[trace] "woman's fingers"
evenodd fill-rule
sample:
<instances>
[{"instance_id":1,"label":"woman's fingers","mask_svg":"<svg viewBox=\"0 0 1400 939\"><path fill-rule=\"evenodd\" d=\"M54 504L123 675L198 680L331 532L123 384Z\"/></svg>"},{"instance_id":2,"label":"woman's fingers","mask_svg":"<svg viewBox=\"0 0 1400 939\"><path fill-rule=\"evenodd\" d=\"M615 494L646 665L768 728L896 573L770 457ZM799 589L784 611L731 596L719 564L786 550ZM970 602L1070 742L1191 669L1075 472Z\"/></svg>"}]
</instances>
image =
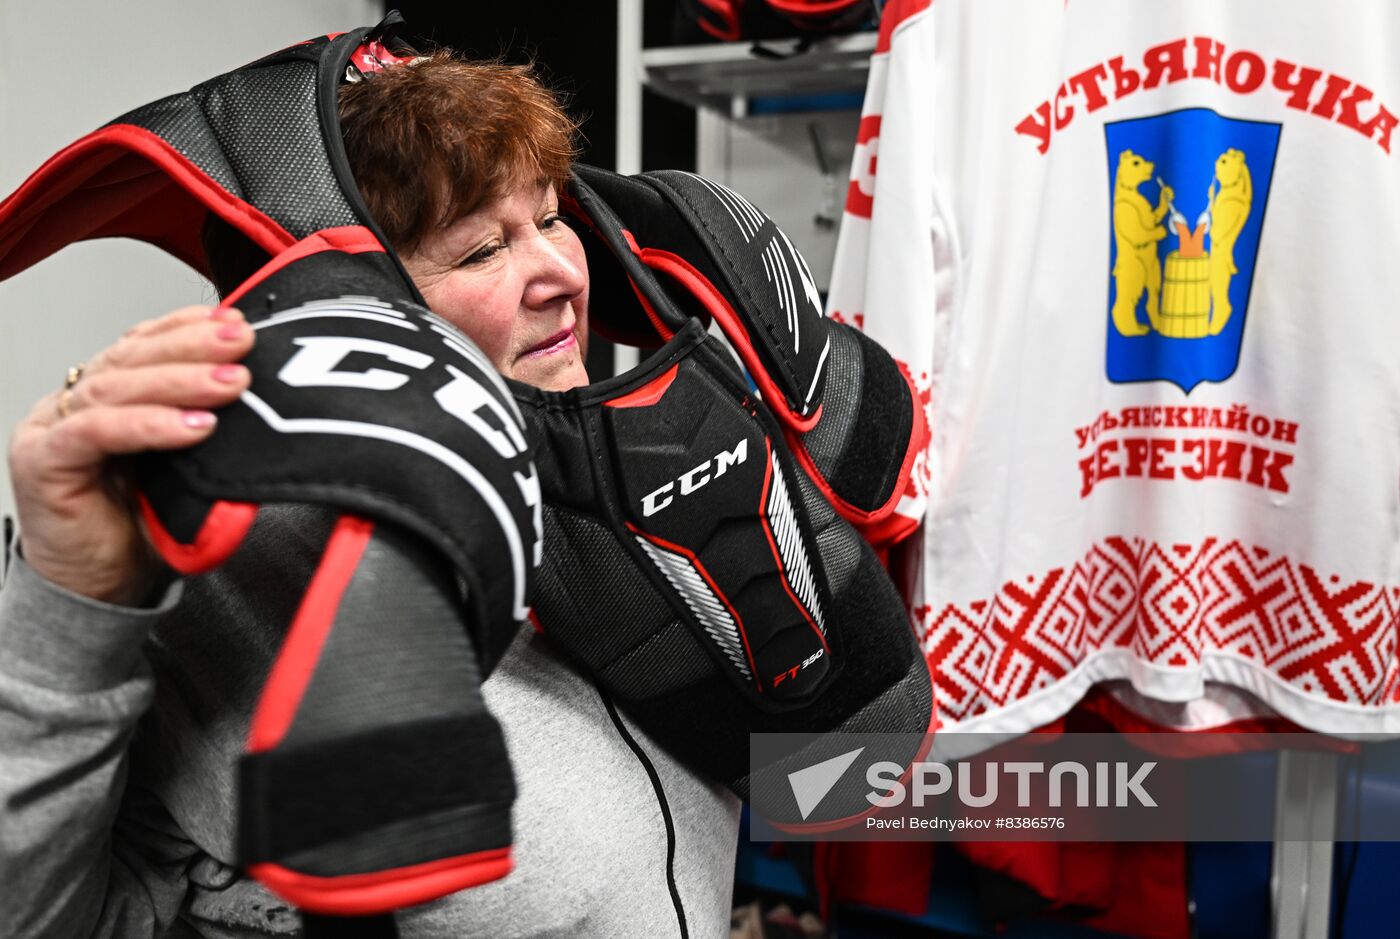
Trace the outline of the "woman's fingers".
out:
<instances>
[{"instance_id":1,"label":"woman's fingers","mask_svg":"<svg viewBox=\"0 0 1400 939\"><path fill-rule=\"evenodd\" d=\"M199 305L194 305L175 310L162 316L143 321L129 328L123 336L147 336L165 332L177 326L223 317L235 310Z\"/></svg>"},{"instance_id":2,"label":"woman's fingers","mask_svg":"<svg viewBox=\"0 0 1400 939\"><path fill-rule=\"evenodd\" d=\"M83 379L107 371L178 362L229 362L244 357L253 345L254 333L239 311L223 308L201 314L195 311L202 308L188 308L134 328L90 362Z\"/></svg>"},{"instance_id":3,"label":"woman's fingers","mask_svg":"<svg viewBox=\"0 0 1400 939\"><path fill-rule=\"evenodd\" d=\"M71 415L94 409L140 404L156 404L182 408L210 409L230 404L249 385L250 376L247 368L239 364L226 363L164 364L100 371L86 375L69 390L67 409Z\"/></svg>"},{"instance_id":4,"label":"woman's fingers","mask_svg":"<svg viewBox=\"0 0 1400 939\"><path fill-rule=\"evenodd\" d=\"M71 371L65 386L43 397L13 433L9 453L12 480L29 563L40 575L83 595L115 602L133 602L142 596L156 567L120 482L121 466L108 458L145 451L180 449L207 439L217 423L212 410L232 403L250 382L247 368L237 363L254 347L254 332L237 310L188 307L135 326L79 372Z\"/></svg>"},{"instance_id":5,"label":"woman's fingers","mask_svg":"<svg viewBox=\"0 0 1400 939\"><path fill-rule=\"evenodd\" d=\"M208 437L216 423L215 415L208 410L149 404L132 404L106 407L74 412L53 424L32 439L17 436L12 449L12 463L24 464L27 458L35 461L34 472L40 477L78 470L88 472L96 470L107 456L129 454L149 450L169 450L190 446Z\"/></svg>"}]
</instances>

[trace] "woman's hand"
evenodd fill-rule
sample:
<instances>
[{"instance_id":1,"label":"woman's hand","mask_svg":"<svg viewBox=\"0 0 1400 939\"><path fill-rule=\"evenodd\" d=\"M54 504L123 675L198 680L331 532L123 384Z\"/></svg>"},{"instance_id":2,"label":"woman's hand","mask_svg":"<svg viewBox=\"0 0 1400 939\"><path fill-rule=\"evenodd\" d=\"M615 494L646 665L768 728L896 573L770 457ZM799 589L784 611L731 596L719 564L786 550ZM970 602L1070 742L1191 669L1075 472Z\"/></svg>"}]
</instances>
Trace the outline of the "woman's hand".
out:
<instances>
[{"instance_id":1,"label":"woman's hand","mask_svg":"<svg viewBox=\"0 0 1400 939\"><path fill-rule=\"evenodd\" d=\"M249 384L249 372L236 362L251 350L255 334L237 309L202 307L187 307L136 326L91 361L71 389L47 395L38 402L12 435L9 457L25 560L38 574L78 594L113 603L135 604L148 592L161 566L136 514L128 478L111 458L143 451L181 449L210 436L217 420L211 410L231 403Z\"/></svg>"}]
</instances>

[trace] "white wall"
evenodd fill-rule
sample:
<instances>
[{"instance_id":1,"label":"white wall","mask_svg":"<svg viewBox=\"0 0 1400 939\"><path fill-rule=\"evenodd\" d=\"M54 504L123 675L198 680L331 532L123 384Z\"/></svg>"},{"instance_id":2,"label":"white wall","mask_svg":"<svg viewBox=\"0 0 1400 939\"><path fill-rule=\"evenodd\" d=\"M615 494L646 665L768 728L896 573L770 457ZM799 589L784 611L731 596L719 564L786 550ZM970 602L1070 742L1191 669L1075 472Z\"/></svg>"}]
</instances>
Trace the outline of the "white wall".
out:
<instances>
[{"instance_id":1,"label":"white wall","mask_svg":"<svg viewBox=\"0 0 1400 939\"><path fill-rule=\"evenodd\" d=\"M0 0L0 197L9 194L52 153L126 111L303 39L374 23L382 16L383 4L374 0L39 0ZM188 303L211 302L214 292L197 274L152 247L122 239L73 245L0 286L0 427L4 440L38 397L60 385L66 368L103 348L133 323ZM0 466L0 513L13 514L13 500L7 465Z\"/></svg>"},{"instance_id":2,"label":"white wall","mask_svg":"<svg viewBox=\"0 0 1400 939\"><path fill-rule=\"evenodd\" d=\"M790 238L806 260L820 291L829 289L839 224L845 202L848 173L861 116L856 109L842 111L806 112L732 118L706 110L697 114L697 171L749 196ZM824 175L813 147L813 127L821 144L828 172ZM831 224L818 223L818 216Z\"/></svg>"}]
</instances>

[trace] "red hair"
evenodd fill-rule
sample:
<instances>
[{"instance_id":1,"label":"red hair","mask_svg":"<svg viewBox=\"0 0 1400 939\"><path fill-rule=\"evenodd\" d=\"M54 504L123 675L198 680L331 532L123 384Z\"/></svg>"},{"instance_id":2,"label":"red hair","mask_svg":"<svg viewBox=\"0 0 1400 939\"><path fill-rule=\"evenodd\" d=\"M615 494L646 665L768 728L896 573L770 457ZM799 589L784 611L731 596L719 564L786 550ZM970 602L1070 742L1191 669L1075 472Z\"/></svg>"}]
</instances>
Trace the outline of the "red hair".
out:
<instances>
[{"instance_id":1,"label":"red hair","mask_svg":"<svg viewBox=\"0 0 1400 939\"><path fill-rule=\"evenodd\" d=\"M514 189L547 181L562 189L574 159L577 123L565 113L558 98L536 78L531 67L492 62L469 62L443 49L416 63L392 66L340 88L339 116L350 167L367 206L393 249L410 254L426 236Z\"/></svg>"}]
</instances>

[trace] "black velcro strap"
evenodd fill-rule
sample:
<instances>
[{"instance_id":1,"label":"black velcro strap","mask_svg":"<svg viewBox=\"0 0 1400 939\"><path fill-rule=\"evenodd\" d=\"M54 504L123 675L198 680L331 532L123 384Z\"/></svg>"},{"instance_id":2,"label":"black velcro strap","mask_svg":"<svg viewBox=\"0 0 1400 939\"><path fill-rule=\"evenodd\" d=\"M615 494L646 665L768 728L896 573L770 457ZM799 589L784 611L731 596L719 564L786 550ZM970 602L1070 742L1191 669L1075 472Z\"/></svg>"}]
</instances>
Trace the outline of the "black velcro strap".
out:
<instances>
[{"instance_id":1,"label":"black velcro strap","mask_svg":"<svg viewBox=\"0 0 1400 939\"><path fill-rule=\"evenodd\" d=\"M480 713L377 728L350 736L246 755L240 762L239 856L245 864L276 861L418 817L431 827L433 814L449 812L461 829L460 854L510 845L510 806L516 792L500 727L489 714Z\"/></svg>"},{"instance_id":2,"label":"black velcro strap","mask_svg":"<svg viewBox=\"0 0 1400 939\"><path fill-rule=\"evenodd\" d=\"M864 511L874 511L886 503L902 483L901 472L910 443L914 418L914 402L908 385L888 352L856 329L833 323L832 331L843 330L857 342L863 362L857 407L843 418L851 422L851 430L841 458L826 477L832 489L845 501ZM828 410L823 417L823 424L837 417Z\"/></svg>"}]
</instances>

